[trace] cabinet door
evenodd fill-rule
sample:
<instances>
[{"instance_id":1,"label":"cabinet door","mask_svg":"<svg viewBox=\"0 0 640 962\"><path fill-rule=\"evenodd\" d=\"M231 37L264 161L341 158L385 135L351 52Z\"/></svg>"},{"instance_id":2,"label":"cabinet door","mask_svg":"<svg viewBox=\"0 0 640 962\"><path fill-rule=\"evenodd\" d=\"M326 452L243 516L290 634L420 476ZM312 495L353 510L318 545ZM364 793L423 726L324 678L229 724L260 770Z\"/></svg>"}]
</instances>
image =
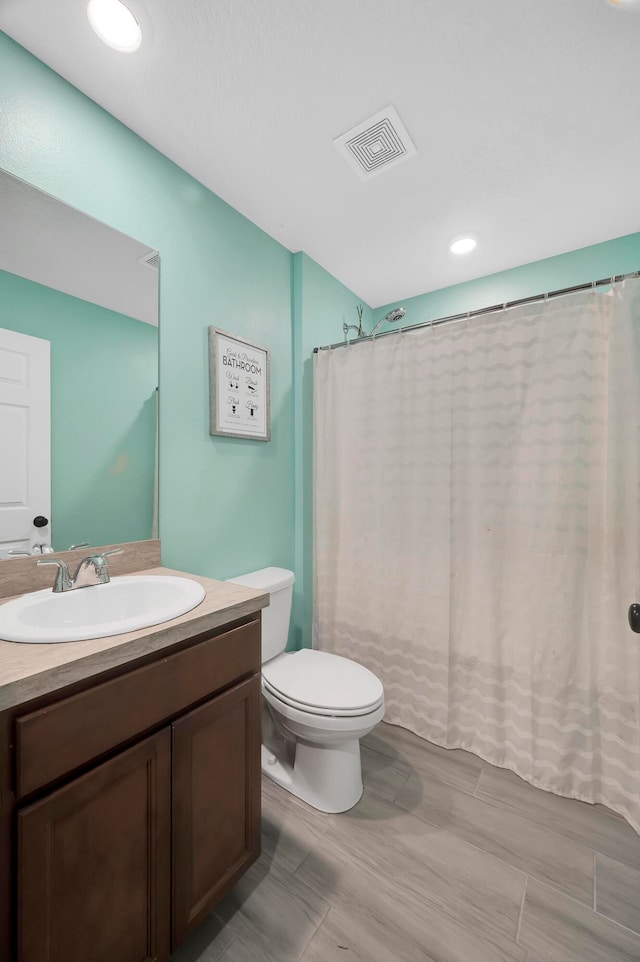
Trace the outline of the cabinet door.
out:
<instances>
[{"instance_id":1,"label":"cabinet door","mask_svg":"<svg viewBox=\"0 0 640 962\"><path fill-rule=\"evenodd\" d=\"M256 858L260 852L261 771L260 766L260 677L256 676L208 702L173 724L173 945L174 950Z\"/></svg>"},{"instance_id":2,"label":"cabinet door","mask_svg":"<svg viewBox=\"0 0 640 962\"><path fill-rule=\"evenodd\" d=\"M68 784L18 813L18 962L144 962L169 958L170 848L170 732L167 728Z\"/></svg>"}]
</instances>

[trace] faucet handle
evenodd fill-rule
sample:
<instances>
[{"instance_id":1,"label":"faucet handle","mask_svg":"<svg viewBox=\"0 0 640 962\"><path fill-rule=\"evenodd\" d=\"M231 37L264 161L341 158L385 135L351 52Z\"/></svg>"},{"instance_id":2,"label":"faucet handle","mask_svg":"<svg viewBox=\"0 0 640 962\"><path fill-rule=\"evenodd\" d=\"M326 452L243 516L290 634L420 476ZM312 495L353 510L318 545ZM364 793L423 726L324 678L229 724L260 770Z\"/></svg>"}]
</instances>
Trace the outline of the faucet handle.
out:
<instances>
[{"instance_id":1,"label":"faucet handle","mask_svg":"<svg viewBox=\"0 0 640 962\"><path fill-rule=\"evenodd\" d=\"M102 565L106 566L106 559L113 555L123 553L123 549L111 549L113 550L106 551L96 550L93 554L89 555L82 559L78 568L78 572L86 563L91 563L95 565Z\"/></svg>"},{"instance_id":2,"label":"faucet handle","mask_svg":"<svg viewBox=\"0 0 640 962\"><path fill-rule=\"evenodd\" d=\"M113 549L103 552L98 552L98 554L105 558L122 553L123 553L123 549Z\"/></svg>"},{"instance_id":3,"label":"faucet handle","mask_svg":"<svg viewBox=\"0 0 640 962\"><path fill-rule=\"evenodd\" d=\"M58 569L52 590L55 592L61 592L67 590L71 583L69 570L66 562L59 559L52 559L48 560L40 560L36 561L36 565L55 565Z\"/></svg>"}]
</instances>

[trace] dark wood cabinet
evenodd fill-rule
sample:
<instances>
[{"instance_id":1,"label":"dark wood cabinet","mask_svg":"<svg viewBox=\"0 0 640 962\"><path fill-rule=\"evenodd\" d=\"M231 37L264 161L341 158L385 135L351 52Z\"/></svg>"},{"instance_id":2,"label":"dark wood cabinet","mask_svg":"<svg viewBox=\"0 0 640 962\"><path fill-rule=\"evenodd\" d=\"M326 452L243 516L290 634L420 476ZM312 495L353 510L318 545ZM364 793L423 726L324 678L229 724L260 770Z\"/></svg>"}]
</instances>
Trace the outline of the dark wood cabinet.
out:
<instances>
[{"instance_id":1,"label":"dark wood cabinet","mask_svg":"<svg viewBox=\"0 0 640 962\"><path fill-rule=\"evenodd\" d=\"M170 731L166 729L24 809L18 815L18 955L21 962L142 962L169 957L170 861Z\"/></svg>"},{"instance_id":2,"label":"dark wood cabinet","mask_svg":"<svg viewBox=\"0 0 640 962\"><path fill-rule=\"evenodd\" d=\"M178 720L172 726L173 748L173 945L177 946L258 856L260 844L260 744L254 734L260 723L260 679L255 676Z\"/></svg>"},{"instance_id":3,"label":"dark wood cabinet","mask_svg":"<svg viewBox=\"0 0 640 962\"><path fill-rule=\"evenodd\" d=\"M260 854L260 613L199 636L78 685L0 715L0 839L9 843L0 845L0 921L12 919L11 926L0 925L0 962L163 962Z\"/></svg>"}]
</instances>

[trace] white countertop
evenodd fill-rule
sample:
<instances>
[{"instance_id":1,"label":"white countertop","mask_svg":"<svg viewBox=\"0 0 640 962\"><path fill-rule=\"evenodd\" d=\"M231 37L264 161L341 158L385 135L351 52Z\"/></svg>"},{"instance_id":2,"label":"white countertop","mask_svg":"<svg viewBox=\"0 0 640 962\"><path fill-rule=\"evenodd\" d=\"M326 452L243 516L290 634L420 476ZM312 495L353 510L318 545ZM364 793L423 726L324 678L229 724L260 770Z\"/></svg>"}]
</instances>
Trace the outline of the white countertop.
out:
<instances>
[{"instance_id":1,"label":"white countertop","mask_svg":"<svg viewBox=\"0 0 640 962\"><path fill-rule=\"evenodd\" d=\"M41 644L24 644L0 640L0 711L7 709L139 658L144 655L170 647L194 635L213 629L268 606L269 594L227 582L222 582L161 567L136 572L141 575L167 575L187 577L203 585L207 594L198 606L185 614L162 624L115 636L67 643Z\"/></svg>"}]
</instances>

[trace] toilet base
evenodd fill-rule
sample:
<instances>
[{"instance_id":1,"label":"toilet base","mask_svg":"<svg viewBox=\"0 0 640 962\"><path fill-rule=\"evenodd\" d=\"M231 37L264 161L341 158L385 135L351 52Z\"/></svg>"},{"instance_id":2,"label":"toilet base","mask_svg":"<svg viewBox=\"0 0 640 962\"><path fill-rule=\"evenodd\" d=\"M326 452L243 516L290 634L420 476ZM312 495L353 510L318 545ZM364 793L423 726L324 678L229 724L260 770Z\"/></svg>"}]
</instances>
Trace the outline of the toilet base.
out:
<instances>
[{"instance_id":1,"label":"toilet base","mask_svg":"<svg viewBox=\"0 0 640 962\"><path fill-rule=\"evenodd\" d=\"M336 747L314 745L297 742L295 748L295 758L292 765L286 758L276 756L263 744L261 751L261 765L263 773L292 794L318 810L327 813L340 813L348 810L357 804L363 792L359 738L341 741Z\"/></svg>"}]
</instances>

